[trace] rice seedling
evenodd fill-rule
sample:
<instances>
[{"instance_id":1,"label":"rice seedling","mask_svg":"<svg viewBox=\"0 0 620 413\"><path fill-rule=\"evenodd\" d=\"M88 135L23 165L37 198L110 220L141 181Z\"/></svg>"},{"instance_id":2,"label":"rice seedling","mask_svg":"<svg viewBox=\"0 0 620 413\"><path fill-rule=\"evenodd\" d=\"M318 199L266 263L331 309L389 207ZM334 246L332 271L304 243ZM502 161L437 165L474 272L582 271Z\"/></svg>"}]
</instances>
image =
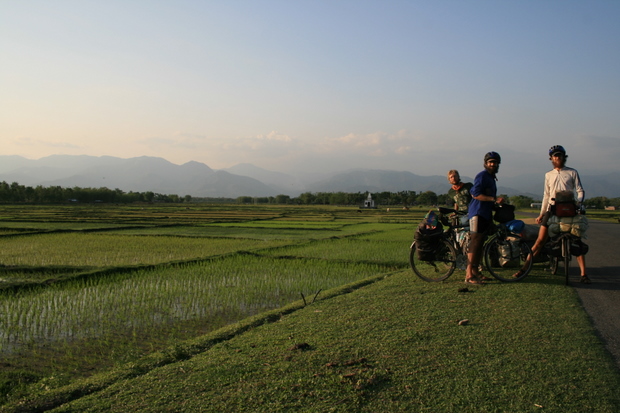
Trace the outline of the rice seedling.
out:
<instances>
[{"instance_id":1,"label":"rice seedling","mask_svg":"<svg viewBox=\"0 0 620 413\"><path fill-rule=\"evenodd\" d=\"M302 245L275 248L263 251L261 254L272 256L290 256L310 258L318 258L328 260L337 260L353 262L372 262L403 267L407 265L408 248L408 244L399 240L375 242L370 240L354 238L324 240Z\"/></svg>"},{"instance_id":2,"label":"rice seedling","mask_svg":"<svg viewBox=\"0 0 620 413\"><path fill-rule=\"evenodd\" d=\"M310 298L317 292L387 271L385 267L378 265L299 260L286 260L242 254L205 262L168 267L139 270L131 274L121 273L114 276L79 280L42 289L14 294L0 294L0 345L4 352L11 352L26 344L31 346L46 343L80 340L122 332L130 336L135 332L190 320L207 320L225 314L239 319L268 309L277 308L300 297L300 293Z\"/></svg>"},{"instance_id":3,"label":"rice seedling","mask_svg":"<svg viewBox=\"0 0 620 413\"><path fill-rule=\"evenodd\" d=\"M254 227L275 229L282 228L288 229L293 228L299 228L306 229L310 228L321 229L338 229L344 226L345 224L341 222L308 221L288 220L272 220L268 221L252 221L240 223L224 223L214 224L210 226L229 227L240 227L249 228Z\"/></svg>"},{"instance_id":4,"label":"rice seedling","mask_svg":"<svg viewBox=\"0 0 620 413\"><path fill-rule=\"evenodd\" d=\"M102 267L150 264L201 258L244 250L253 250L287 244L288 241L247 239L224 239L173 237L147 237L84 233L55 233L51 234L39 234L21 237L0 238L0 248L3 252L2 257L2 265L27 266L59 266Z\"/></svg>"},{"instance_id":5,"label":"rice seedling","mask_svg":"<svg viewBox=\"0 0 620 413\"><path fill-rule=\"evenodd\" d=\"M280 307L304 296L310 303L317 292L390 271L405 264L409 237L403 245L397 245L400 234L393 239L388 235L402 230L407 226L379 223L380 214L363 214L341 208L287 207L119 207L61 207L5 208L0 205L0 225L11 230L40 232L36 234L8 234L0 239L0 286L43 284L39 287L0 289L0 362L14 370L22 369L44 375L85 375L116 362L133 360L147 352L213 330L262 311ZM302 244L304 248L267 252L271 249ZM107 275L92 271L106 268ZM255 255L235 252L253 251Z\"/></svg>"},{"instance_id":6,"label":"rice seedling","mask_svg":"<svg viewBox=\"0 0 620 413\"><path fill-rule=\"evenodd\" d=\"M200 237L243 238L261 240L274 240L279 239L290 240L327 238L340 235L341 231L337 229L332 230L328 229L312 228L303 229L287 228L268 228L236 226L224 227L207 225L209 226L158 227L154 228L145 228L113 231L109 233L129 235L173 235L195 237Z\"/></svg>"},{"instance_id":7,"label":"rice seedling","mask_svg":"<svg viewBox=\"0 0 620 413\"><path fill-rule=\"evenodd\" d=\"M401 224L397 225L391 224L387 224L383 227L389 227L384 230L379 232L367 233L356 236L354 239L380 242L385 241L395 241L406 244L411 242L413 240L414 232L416 227L411 225L405 226Z\"/></svg>"}]
</instances>

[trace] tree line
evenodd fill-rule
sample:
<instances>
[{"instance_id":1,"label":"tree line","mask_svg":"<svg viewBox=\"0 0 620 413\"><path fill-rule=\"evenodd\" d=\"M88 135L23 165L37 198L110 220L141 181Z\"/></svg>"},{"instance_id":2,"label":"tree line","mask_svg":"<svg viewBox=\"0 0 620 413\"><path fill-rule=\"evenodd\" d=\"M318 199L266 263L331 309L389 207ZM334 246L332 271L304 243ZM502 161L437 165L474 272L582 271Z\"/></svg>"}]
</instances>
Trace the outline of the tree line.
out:
<instances>
[{"instance_id":1,"label":"tree line","mask_svg":"<svg viewBox=\"0 0 620 413\"><path fill-rule=\"evenodd\" d=\"M154 202L173 203L203 202L212 203L265 204L320 205L339 205L356 206L363 205L369 194L365 192L350 193L346 192L305 192L296 197L281 194L276 196L260 197L242 196L235 198L199 198L188 195L181 196L174 194L160 194L149 191L143 192L125 192L119 189L97 188L64 188L60 186L25 186L14 182L9 184L3 180L0 184L0 203L33 203L37 204L56 203L94 203L98 202L111 203L150 203ZM376 205L387 206L443 205L452 206L452 201L447 194L437 194L432 191L401 191L395 192L383 191L370 194ZM607 206L620 206L620 198L595 197L584 200L585 207L602 209ZM510 197L506 195L499 195L518 208L527 208L536 201L531 197L519 195Z\"/></svg>"},{"instance_id":2,"label":"tree line","mask_svg":"<svg viewBox=\"0 0 620 413\"><path fill-rule=\"evenodd\" d=\"M45 187L40 185L35 187L21 185L16 182L9 184L3 180L0 184L0 203L32 203L36 204L81 202L82 203L94 203L98 202L111 203L159 202L175 203L186 202L190 202L192 197L188 195L181 197L174 195L160 194L148 191L146 192L125 192L119 189L112 190L105 187L99 188L82 188L78 187L68 188L64 188L60 186L53 186Z\"/></svg>"}]
</instances>

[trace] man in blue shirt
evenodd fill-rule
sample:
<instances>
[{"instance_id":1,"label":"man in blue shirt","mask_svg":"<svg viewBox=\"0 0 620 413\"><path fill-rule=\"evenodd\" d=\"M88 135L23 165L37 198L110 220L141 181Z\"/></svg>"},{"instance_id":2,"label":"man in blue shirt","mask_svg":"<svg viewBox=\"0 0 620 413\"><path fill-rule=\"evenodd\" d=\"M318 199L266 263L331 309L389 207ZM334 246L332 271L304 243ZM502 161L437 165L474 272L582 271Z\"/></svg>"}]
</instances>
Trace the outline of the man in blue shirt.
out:
<instances>
[{"instance_id":1,"label":"man in blue shirt","mask_svg":"<svg viewBox=\"0 0 620 413\"><path fill-rule=\"evenodd\" d=\"M484 157L484 170L479 173L476 177L471 192L472 198L469 208L468 213L470 221L470 241L468 251L468 263L465 281L466 284L483 284L483 281L489 278L479 275L479 266L482 255L484 238L486 233L492 224L493 207L497 199L496 175L499 169L501 158L497 152L488 152Z\"/></svg>"}]
</instances>

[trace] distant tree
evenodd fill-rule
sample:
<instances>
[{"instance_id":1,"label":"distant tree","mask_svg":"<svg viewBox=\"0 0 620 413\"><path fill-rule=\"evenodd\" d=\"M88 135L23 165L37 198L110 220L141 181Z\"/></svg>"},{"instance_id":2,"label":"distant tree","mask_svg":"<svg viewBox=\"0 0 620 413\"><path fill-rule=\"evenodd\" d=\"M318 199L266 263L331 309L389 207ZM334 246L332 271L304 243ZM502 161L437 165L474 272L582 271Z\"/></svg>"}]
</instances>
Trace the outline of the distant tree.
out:
<instances>
[{"instance_id":1,"label":"distant tree","mask_svg":"<svg viewBox=\"0 0 620 413\"><path fill-rule=\"evenodd\" d=\"M286 204L290 203L291 199L290 196L281 194L275 197L275 203L278 204Z\"/></svg>"},{"instance_id":2,"label":"distant tree","mask_svg":"<svg viewBox=\"0 0 620 413\"><path fill-rule=\"evenodd\" d=\"M392 193L387 191L383 191L376 195L376 202L381 204L384 205L389 205L393 204L393 198Z\"/></svg>"},{"instance_id":3,"label":"distant tree","mask_svg":"<svg viewBox=\"0 0 620 413\"><path fill-rule=\"evenodd\" d=\"M427 191L418 195L416 202L419 205L436 205L438 200L438 198L435 192L431 191Z\"/></svg>"},{"instance_id":4,"label":"distant tree","mask_svg":"<svg viewBox=\"0 0 620 413\"><path fill-rule=\"evenodd\" d=\"M584 205L588 208L591 208L604 209L604 207L608 205L609 200L605 197L594 197L588 199L584 201Z\"/></svg>"},{"instance_id":5,"label":"distant tree","mask_svg":"<svg viewBox=\"0 0 620 413\"><path fill-rule=\"evenodd\" d=\"M314 203L316 198L315 195L310 192L306 192L301 194L300 194L298 198L301 204L309 205Z\"/></svg>"},{"instance_id":6,"label":"distant tree","mask_svg":"<svg viewBox=\"0 0 620 413\"><path fill-rule=\"evenodd\" d=\"M248 196L241 196L236 198L236 202L239 204L250 204L253 202L253 198Z\"/></svg>"},{"instance_id":7,"label":"distant tree","mask_svg":"<svg viewBox=\"0 0 620 413\"><path fill-rule=\"evenodd\" d=\"M532 197L520 195L516 195L510 198L511 204L515 206L516 209L527 208L531 207L529 206L535 201Z\"/></svg>"},{"instance_id":8,"label":"distant tree","mask_svg":"<svg viewBox=\"0 0 620 413\"><path fill-rule=\"evenodd\" d=\"M417 196L416 191L404 191L406 192L406 196L404 193L403 198L403 204L408 205L406 206L412 205L415 203L416 203Z\"/></svg>"},{"instance_id":9,"label":"distant tree","mask_svg":"<svg viewBox=\"0 0 620 413\"><path fill-rule=\"evenodd\" d=\"M446 194L442 194L437 196L437 205L445 205L451 207L453 207L454 206L454 202L452 198Z\"/></svg>"}]
</instances>

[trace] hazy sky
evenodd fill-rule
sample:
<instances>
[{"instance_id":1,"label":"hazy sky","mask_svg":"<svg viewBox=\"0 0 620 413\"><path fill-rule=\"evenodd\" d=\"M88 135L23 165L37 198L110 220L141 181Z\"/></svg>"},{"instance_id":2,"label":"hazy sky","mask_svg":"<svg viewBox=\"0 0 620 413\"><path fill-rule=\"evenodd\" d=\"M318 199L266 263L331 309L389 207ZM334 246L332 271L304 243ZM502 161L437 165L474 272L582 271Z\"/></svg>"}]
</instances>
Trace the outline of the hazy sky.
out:
<instances>
[{"instance_id":1,"label":"hazy sky","mask_svg":"<svg viewBox=\"0 0 620 413\"><path fill-rule=\"evenodd\" d=\"M565 144L570 155L569 164L584 172L619 171L620 147L620 1L520 0L391 1L333 0L171 1L137 0L1 0L0 11L0 153L36 159L53 154L129 157L158 156L178 164L194 160L218 169L246 162L274 171L330 171L359 167L410 171L421 175L442 174L455 167L471 177L481 170L483 153L495 149L504 157L500 174L544 173L550 166L546 152L552 144Z\"/></svg>"}]
</instances>

